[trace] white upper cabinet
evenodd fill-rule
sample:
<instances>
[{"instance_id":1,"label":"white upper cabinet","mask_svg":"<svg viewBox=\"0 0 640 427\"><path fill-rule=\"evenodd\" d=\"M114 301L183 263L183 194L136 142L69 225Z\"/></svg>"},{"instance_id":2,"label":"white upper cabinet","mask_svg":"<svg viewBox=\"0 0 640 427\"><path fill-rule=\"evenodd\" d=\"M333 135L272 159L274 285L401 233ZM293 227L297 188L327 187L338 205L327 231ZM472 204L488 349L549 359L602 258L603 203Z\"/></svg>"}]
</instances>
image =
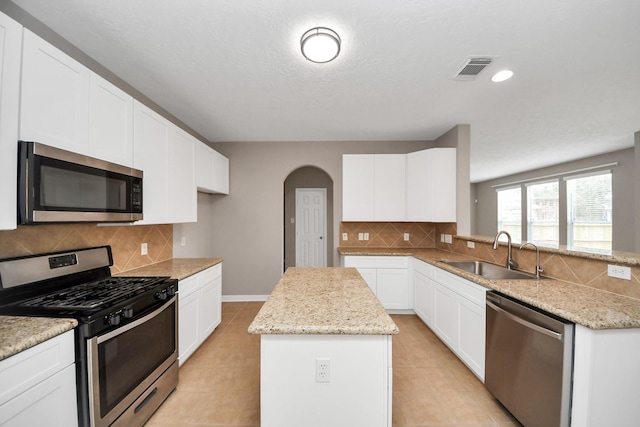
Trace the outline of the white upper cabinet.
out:
<instances>
[{"instance_id":1,"label":"white upper cabinet","mask_svg":"<svg viewBox=\"0 0 640 427\"><path fill-rule=\"evenodd\" d=\"M373 221L374 215L374 159L373 155L363 154L365 155L343 155L343 221Z\"/></svg>"},{"instance_id":2,"label":"white upper cabinet","mask_svg":"<svg viewBox=\"0 0 640 427\"><path fill-rule=\"evenodd\" d=\"M343 221L405 221L405 154L384 154L378 155L364 154L362 155L343 155Z\"/></svg>"},{"instance_id":3,"label":"white upper cabinet","mask_svg":"<svg viewBox=\"0 0 640 427\"><path fill-rule=\"evenodd\" d=\"M200 141L196 141L196 177L197 187L199 191L207 193L214 193L229 194L229 162L227 158Z\"/></svg>"},{"instance_id":4,"label":"white upper cabinet","mask_svg":"<svg viewBox=\"0 0 640 427\"><path fill-rule=\"evenodd\" d=\"M168 194L170 223L197 222L197 196L195 164L195 138L171 124L169 136L169 164L168 168L169 184L169 189Z\"/></svg>"},{"instance_id":5,"label":"white upper cabinet","mask_svg":"<svg viewBox=\"0 0 640 427\"><path fill-rule=\"evenodd\" d=\"M374 221L394 221L398 222L406 220L405 205L405 167L406 155L402 154L385 154L381 155L374 155Z\"/></svg>"},{"instance_id":6,"label":"white upper cabinet","mask_svg":"<svg viewBox=\"0 0 640 427\"><path fill-rule=\"evenodd\" d=\"M170 123L161 116L135 100L134 105L134 168L144 171L143 182L143 211L144 219L136 224L147 224L170 223L169 208L169 143Z\"/></svg>"},{"instance_id":7,"label":"white upper cabinet","mask_svg":"<svg viewBox=\"0 0 640 427\"><path fill-rule=\"evenodd\" d=\"M17 195L16 179L17 175L17 151L19 112L21 43L22 37L22 26L4 14L0 13L0 182L4 183L0 187L0 230L16 229Z\"/></svg>"},{"instance_id":8,"label":"white upper cabinet","mask_svg":"<svg viewBox=\"0 0 640 427\"><path fill-rule=\"evenodd\" d=\"M434 148L407 154L406 172L407 216L407 221L442 222L456 222L456 148Z\"/></svg>"},{"instance_id":9,"label":"white upper cabinet","mask_svg":"<svg viewBox=\"0 0 640 427\"><path fill-rule=\"evenodd\" d=\"M101 159L129 167L133 166L133 98L129 95L95 73L91 73L90 78L89 111L89 155Z\"/></svg>"},{"instance_id":10,"label":"white upper cabinet","mask_svg":"<svg viewBox=\"0 0 640 427\"><path fill-rule=\"evenodd\" d=\"M90 71L81 64L29 31L25 29L23 39L20 126L19 138L23 140L34 141L81 154L88 154L89 92Z\"/></svg>"}]
</instances>

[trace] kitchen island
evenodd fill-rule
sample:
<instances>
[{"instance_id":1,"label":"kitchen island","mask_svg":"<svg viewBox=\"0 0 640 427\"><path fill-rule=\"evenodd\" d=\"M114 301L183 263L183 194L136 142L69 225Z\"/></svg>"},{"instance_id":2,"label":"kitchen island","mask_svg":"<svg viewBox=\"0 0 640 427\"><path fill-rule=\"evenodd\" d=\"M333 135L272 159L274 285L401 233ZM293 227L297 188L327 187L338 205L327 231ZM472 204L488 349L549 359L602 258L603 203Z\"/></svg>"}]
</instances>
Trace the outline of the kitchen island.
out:
<instances>
[{"instance_id":1,"label":"kitchen island","mask_svg":"<svg viewBox=\"0 0 640 427\"><path fill-rule=\"evenodd\" d=\"M265 427L312 426L391 427L392 381L392 335L399 333L397 327L355 268L289 268L275 288L248 329L250 334L261 334L261 425Z\"/></svg>"}]
</instances>

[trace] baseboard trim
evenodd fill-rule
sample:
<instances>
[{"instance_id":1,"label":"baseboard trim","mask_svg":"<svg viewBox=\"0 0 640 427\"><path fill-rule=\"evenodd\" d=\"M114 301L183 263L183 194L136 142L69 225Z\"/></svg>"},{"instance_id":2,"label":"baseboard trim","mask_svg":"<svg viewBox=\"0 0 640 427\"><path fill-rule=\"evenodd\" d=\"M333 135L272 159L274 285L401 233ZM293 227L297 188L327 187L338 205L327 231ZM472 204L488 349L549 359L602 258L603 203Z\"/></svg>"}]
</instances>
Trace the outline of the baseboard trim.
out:
<instances>
[{"instance_id":1,"label":"baseboard trim","mask_svg":"<svg viewBox=\"0 0 640 427\"><path fill-rule=\"evenodd\" d=\"M266 301L269 295L222 295L222 302L247 302Z\"/></svg>"},{"instance_id":2,"label":"baseboard trim","mask_svg":"<svg viewBox=\"0 0 640 427\"><path fill-rule=\"evenodd\" d=\"M388 309L386 310L388 314L396 314L407 315L411 315L415 314L415 311L411 309Z\"/></svg>"}]
</instances>

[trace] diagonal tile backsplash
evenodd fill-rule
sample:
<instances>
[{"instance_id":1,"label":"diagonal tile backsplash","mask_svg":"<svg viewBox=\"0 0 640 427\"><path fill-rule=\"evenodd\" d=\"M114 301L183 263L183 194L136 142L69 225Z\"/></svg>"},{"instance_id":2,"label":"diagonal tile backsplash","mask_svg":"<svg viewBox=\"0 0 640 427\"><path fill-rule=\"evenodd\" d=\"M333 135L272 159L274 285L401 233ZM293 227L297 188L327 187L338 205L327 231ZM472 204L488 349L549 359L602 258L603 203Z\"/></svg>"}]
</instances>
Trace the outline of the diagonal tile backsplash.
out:
<instances>
[{"instance_id":1,"label":"diagonal tile backsplash","mask_svg":"<svg viewBox=\"0 0 640 427\"><path fill-rule=\"evenodd\" d=\"M94 224L53 224L51 225L19 226L17 230L0 231L0 258L4 258L85 248L106 245L111 245L114 264L112 268L112 274L170 259L173 255L173 224L157 225L113 226L98 226ZM141 243L147 243L148 249L147 255L141 255Z\"/></svg>"}]
</instances>

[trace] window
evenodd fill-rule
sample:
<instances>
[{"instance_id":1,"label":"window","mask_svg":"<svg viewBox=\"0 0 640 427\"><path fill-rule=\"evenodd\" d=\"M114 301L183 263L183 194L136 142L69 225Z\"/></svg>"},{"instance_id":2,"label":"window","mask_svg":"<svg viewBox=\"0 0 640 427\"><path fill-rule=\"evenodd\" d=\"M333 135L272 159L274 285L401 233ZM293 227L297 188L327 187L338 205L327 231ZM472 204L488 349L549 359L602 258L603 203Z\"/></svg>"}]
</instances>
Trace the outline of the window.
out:
<instances>
[{"instance_id":1,"label":"window","mask_svg":"<svg viewBox=\"0 0 640 427\"><path fill-rule=\"evenodd\" d=\"M557 180L550 182L531 184L527 186L527 240L540 244L548 246L559 245L559 184Z\"/></svg>"},{"instance_id":2,"label":"window","mask_svg":"<svg viewBox=\"0 0 640 427\"><path fill-rule=\"evenodd\" d=\"M498 230L505 230L511 235L514 240L519 241L522 235L521 231L522 227L521 222L522 216L521 191L521 187L509 188L511 189L498 190L497 194L498 198ZM506 237L501 236L501 239Z\"/></svg>"},{"instance_id":3,"label":"window","mask_svg":"<svg viewBox=\"0 0 640 427\"><path fill-rule=\"evenodd\" d=\"M577 177L566 179L567 189L567 245L576 248L584 248L608 250L612 250L612 196L611 173L607 172L594 175Z\"/></svg>"}]
</instances>

